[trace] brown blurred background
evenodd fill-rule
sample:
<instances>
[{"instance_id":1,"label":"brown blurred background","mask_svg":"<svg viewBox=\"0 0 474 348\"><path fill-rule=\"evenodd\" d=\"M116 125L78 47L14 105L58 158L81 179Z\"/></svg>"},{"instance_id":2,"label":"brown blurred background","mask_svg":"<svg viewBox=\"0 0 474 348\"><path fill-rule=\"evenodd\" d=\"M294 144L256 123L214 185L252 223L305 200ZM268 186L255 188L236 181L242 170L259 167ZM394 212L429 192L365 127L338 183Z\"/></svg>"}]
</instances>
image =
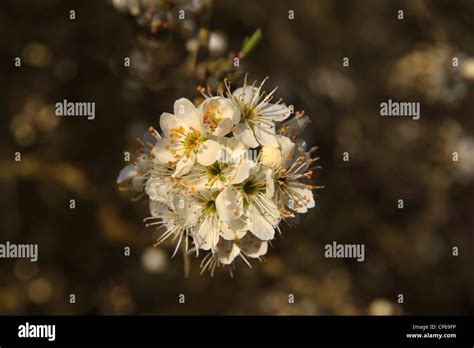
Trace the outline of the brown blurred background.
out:
<instances>
[{"instance_id":1,"label":"brown blurred background","mask_svg":"<svg viewBox=\"0 0 474 348\"><path fill-rule=\"evenodd\" d=\"M205 1L174 2L165 6L136 8L133 1L2 1L0 5L0 208L0 243L39 243L39 262L0 259L0 314L472 314L474 306L473 243L474 217L474 89L471 81L474 76L474 1L310 1ZM317 183L326 187L318 192L317 206L275 240L263 263L254 262L252 270L240 262L233 279L222 269L213 277L199 274L199 260L192 258L190 279L183 277L183 260L178 256L169 260L172 250L168 246L152 249L156 234L141 222L149 214L145 200L132 203L129 195L118 192L115 179L123 164L123 151L138 148L137 140L151 124L157 128L160 113L172 110L173 101L180 97L195 98L197 84L213 84L226 74L238 79L248 71L251 80L270 76L267 88L279 85L278 95L310 115L312 122L303 135L311 146L319 146L320 166ZM421 102L421 120L380 117L379 104L388 99ZM64 100L96 102L96 119L90 122L85 118L59 118L54 115L54 103ZM353 259L325 259L325 243L365 243L366 260L360 264ZM244 38L252 34L259 27L263 37L233 72L228 70L229 61L241 50ZM182 22L176 22L177 12L183 6L191 15ZM186 305L177 303L180 292L186 295ZM14 67L14 57L21 57L22 67ZM124 57L131 57L131 67L123 67ZM76 199L76 210L69 209L69 199ZM404 199L404 210L397 209L397 199ZM343 56L350 59L350 67L342 67ZM16 151L21 152L22 162L13 161ZM288 294L295 294L295 304L288 304ZM459 57L459 67L452 66L452 57ZM452 161L452 152L459 152L459 162ZM76 304L69 303L69 294L76 294ZM397 303L397 294L404 294L404 304ZM288 10L294 10L295 20L288 20ZM350 162L343 162L343 152L350 154ZM452 247L459 247L459 256L452 256ZM398 10L403 10L403 20L398 20ZM132 255L123 256L128 245ZM72 9L77 19L68 19Z\"/></svg>"}]
</instances>

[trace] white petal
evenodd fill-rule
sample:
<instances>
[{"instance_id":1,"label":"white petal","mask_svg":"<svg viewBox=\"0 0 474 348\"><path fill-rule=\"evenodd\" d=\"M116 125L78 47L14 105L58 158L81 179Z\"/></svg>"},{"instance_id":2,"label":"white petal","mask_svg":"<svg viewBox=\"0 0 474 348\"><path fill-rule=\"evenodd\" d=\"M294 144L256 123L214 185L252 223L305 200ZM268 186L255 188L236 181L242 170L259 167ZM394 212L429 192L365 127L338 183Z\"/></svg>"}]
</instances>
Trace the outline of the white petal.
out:
<instances>
[{"instance_id":1,"label":"white petal","mask_svg":"<svg viewBox=\"0 0 474 348\"><path fill-rule=\"evenodd\" d=\"M255 236L261 240L270 240L274 238L275 231L274 228L263 216L253 205L249 209L248 214L251 222L249 228L249 229Z\"/></svg>"},{"instance_id":2,"label":"white petal","mask_svg":"<svg viewBox=\"0 0 474 348\"><path fill-rule=\"evenodd\" d=\"M248 234L240 240L238 245L241 250L245 255L253 258L257 258L263 255L265 255L268 249L268 243L257 238L253 234Z\"/></svg>"},{"instance_id":3,"label":"white petal","mask_svg":"<svg viewBox=\"0 0 474 348\"><path fill-rule=\"evenodd\" d=\"M221 237L226 240L230 241L234 239L236 236L236 234L234 230L229 226L228 222L221 222Z\"/></svg>"},{"instance_id":4,"label":"white petal","mask_svg":"<svg viewBox=\"0 0 474 348\"><path fill-rule=\"evenodd\" d=\"M198 152L197 157L198 162L203 165L206 166L213 164L214 162L218 160L220 154L221 146L217 141L211 140L209 139L204 142L200 147L200 152Z\"/></svg>"},{"instance_id":5,"label":"white petal","mask_svg":"<svg viewBox=\"0 0 474 348\"><path fill-rule=\"evenodd\" d=\"M256 160L257 156L257 150L249 150L247 146L242 143L235 137L230 138L222 137L217 139L221 145L223 150L219 159L220 162L234 164L238 163L242 160Z\"/></svg>"},{"instance_id":6,"label":"white petal","mask_svg":"<svg viewBox=\"0 0 474 348\"><path fill-rule=\"evenodd\" d=\"M235 106L233 102L226 98L219 97L219 105L222 115L223 118L232 120L234 124L239 122L240 118L240 110Z\"/></svg>"},{"instance_id":7,"label":"white petal","mask_svg":"<svg viewBox=\"0 0 474 348\"><path fill-rule=\"evenodd\" d=\"M243 238L246 234L247 230L247 226L244 220L242 219L238 219L233 221L227 222L221 222L221 237L226 240L234 240L235 238L239 239Z\"/></svg>"},{"instance_id":8,"label":"white petal","mask_svg":"<svg viewBox=\"0 0 474 348\"><path fill-rule=\"evenodd\" d=\"M151 200L156 201L167 202L169 199L168 194L170 189L170 185L169 181L161 178L150 178L146 183L145 187L145 191Z\"/></svg>"},{"instance_id":9,"label":"white petal","mask_svg":"<svg viewBox=\"0 0 474 348\"><path fill-rule=\"evenodd\" d=\"M241 145L242 145L243 148L247 148L239 142L239 140L234 137L228 138L229 137L224 137L222 138L218 138L219 143L227 150L225 151L232 151Z\"/></svg>"},{"instance_id":10,"label":"white petal","mask_svg":"<svg viewBox=\"0 0 474 348\"><path fill-rule=\"evenodd\" d=\"M288 160L293 158L295 154L295 143L292 142L288 137L282 136L277 136L278 142L280 146L282 155L282 164L284 168L287 168L287 162Z\"/></svg>"},{"instance_id":11,"label":"white petal","mask_svg":"<svg viewBox=\"0 0 474 348\"><path fill-rule=\"evenodd\" d=\"M175 128L178 126L178 122L175 115L168 113L164 112L160 117L160 127L165 137L169 137L171 132L171 128Z\"/></svg>"},{"instance_id":12,"label":"white petal","mask_svg":"<svg viewBox=\"0 0 474 348\"><path fill-rule=\"evenodd\" d=\"M306 127L310 120L308 116L304 115L305 116L298 117L294 117L290 119L282 124L280 130L280 134L285 135L291 137L295 137Z\"/></svg>"},{"instance_id":13,"label":"white petal","mask_svg":"<svg viewBox=\"0 0 474 348\"><path fill-rule=\"evenodd\" d=\"M233 241L229 241L221 240L218 245L217 251L217 255L218 259L222 264L226 264L227 265L231 263L240 252L240 250L235 244Z\"/></svg>"},{"instance_id":14,"label":"white petal","mask_svg":"<svg viewBox=\"0 0 474 348\"><path fill-rule=\"evenodd\" d=\"M228 222L229 227L235 231L236 231L238 238L241 238L245 233L248 230L246 222L244 219L239 219L235 220ZM244 232L242 235L241 232Z\"/></svg>"},{"instance_id":15,"label":"white petal","mask_svg":"<svg viewBox=\"0 0 474 348\"><path fill-rule=\"evenodd\" d=\"M182 123L184 126L191 127L196 130L202 131L202 113L196 108L192 102L185 98L181 98L174 102L174 113L177 118L178 122Z\"/></svg>"},{"instance_id":16,"label":"white petal","mask_svg":"<svg viewBox=\"0 0 474 348\"><path fill-rule=\"evenodd\" d=\"M190 129L198 131L202 134L205 135L207 134L198 118L197 118L193 115L183 115L185 116L181 116L178 120L182 126L186 129Z\"/></svg>"},{"instance_id":17,"label":"white petal","mask_svg":"<svg viewBox=\"0 0 474 348\"><path fill-rule=\"evenodd\" d=\"M159 162L164 163L172 162L176 161L176 160L172 153L170 148L171 144L169 139L167 138L163 138L158 140L155 146L152 150L151 152L156 158Z\"/></svg>"},{"instance_id":18,"label":"white petal","mask_svg":"<svg viewBox=\"0 0 474 348\"><path fill-rule=\"evenodd\" d=\"M248 178L251 170L252 169L256 166L256 163L252 161L244 160L242 163L238 165L237 170L231 182L232 184L236 184L241 183Z\"/></svg>"},{"instance_id":19,"label":"white petal","mask_svg":"<svg viewBox=\"0 0 474 348\"><path fill-rule=\"evenodd\" d=\"M280 104L267 104L259 110L259 114L274 121L282 121L288 118L291 114L291 112L289 108L284 105Z\"/></svg>"},{"instance_id":20,"label":"white petal","mask_svg":"<svg viewBox=\"0 0 474 348\"><path fill-rule=\"evenodd\" d=\"M294 196L298 198L298 204L293 203L293 210L294 210L299 213L306 213L308 209L315 207L315 202L313 196L313 194L311 190L307 188L296 187L293 185L291 185L292 192Z\"/></svg>"},{"instance_id":21,"label":"white petal","mask_svg":"<svg viewBox=\"0 0 474 348\"><path fill-rule=\"evenodd\" d=\"M177 100L176 100L174 104L174 114L178 117L185 115L191 115L198 116L199 112L192 102L185 98L181 98Z\"/></svg>"},{"instance_id":22,"label":"white petal","mask_svg":"<svg viewBox=\"0 0 474 348\"><path fill-rule=\"evenodd\" d=\"M218 222L215 218L213 223L212 219L206 219L195 228L194 240L198 248L205 250L215 249L218 239L214 237L219 234L219 230L217 228Z\"/></svg>"},{"instance_id":23,"label":"white petal","mask_svg":"<svg viewBox=\"0 0 474 348\"><path fill-rule=\"evenodd\" d=\"M215 203L219 218L222 221L231 221L238 218L242 215L243 209L243 202L237 190L230 186L220 193L216 199Z\"/></svg>"},{"instance_id":24,"label":"white petal","mask_svg":"<svg viewBox=\"0 0 474 348\"><path fill-rule=\"evenodd\" d=\"M245 123L240 123L235 126L233 130L233 133L236 138L241 142L247 146L251 148L254 148L259 146L259 144L256 139L253 132L248 125L244 122Z\"/></svg>"},{"instance_id":25,"label":"white petal","mask_svg":"<svg viewBox=\"0 0 474 348\"><path fill-rule=\"evenodd\" d=\"M275 134L275 129L273 128L268 127L265 125L257 125L254 129L254 133L257 140L261 145L272 148L276 148L280 146L279 145Z\"/></svg>"},{"instance_id":26,"label":"white petal","mask_svg":"<svg viewBox=\"0 0 474 348\"><path fill-rule=\"evenodd\" d=\"M222 137L226 135L232 130L233 124L232 120L228 118L223 118L219 123L213 133L215 136Z\"/></svg>"},{"instance_id":27,"label":"white petal","mask_svg":"<svg viewBox=\"0 0 474 348\"><path fill-rule=\"evenodd\" d=\"M241 113L240 109L236 108L233 114L232 118L233 124L236 124L240 122L241 117Z\"/></svg>"},{"instance_id":28,"label":"white petal","mask_svg":"<svg viewBox=\"0 0 474 348\"><path fill-rule=\"evenodd\" d=\"M176 169L174 173L173 174L174 177L180 177L190 172L195 162L195 156L185 157L187 156L182 156L180 160L176 163Z\"/></svg>"},{"instance_id":29,"label":"white petal","mask_svg":"<svg viewBox=\"0 0 474 348\"><path fill-rule=\"evenodd\" d=\"M198 213L201 209L200 205L196 204L194 200L185 196L175 194L171 199L173 209L178 215L183 222L183 226L186 227L192 226L196 224L198 219Z\"/></svg>"},{"instance_id":30,"label":"white petal","mask_svg":"<svg viewBox=\"0 0 474 348\"><path fill-rule=\"evenodd\" d=\"M274 180L272 174L273 173L271 169L269 169L265 172L266 178L266 190L265 194L269 197L273 197L274 193Z\"/></svg>"},{"instance_id":31,"label":"white petal","mask_svg":"<svg viewBox=\"0 0 474 348\"><path fill-rule=\"evenodd\" d=\"M233 94L233 96L238 98L242 103L247 105L248 104L253 100L257 100L259 96L258 93L258 89L252 86L247 86L245 87L236 89Z\"/></svg>"},{"instance_id":32,"label":"white petal","mask_svg":"<svg viewBox=\"0 0 474 348\"><path fill-rule=\"evenodd\" d=\"M120 172L117 179L117 184L120 184L131 179L132 178L137 175L137 173L134 166L130 164L130 165L125 166Z\"/></svg>"},{"instance_id":33,"label":"white petal","mask_svg":"<svg viewBox=\"0 0 474 348\"><path fill-rule=\"evenodd\" d=\"M169 210L169 206L165 203L157 201L151 200L149 202L149 208L150 212L153 217L157 217L161 215L161 213L165 212L165 211Z\"/></svg>"},{"instance_id":34,"label":"white petal","mask_svg":"<svg viewBox=\"0 0 474 348\"><path fill-rule=\"evenodd\" d=\"M200 165L195 163L194 167L192 169L189 174L183 176L183 180L182 184L186 186L186 188L195 191L200 191L204 190L209 189L209 178L205 175L203 175L204 167ZM217 183L220 181L216 181L216 185Z\"/></svg>"}]
</instances>

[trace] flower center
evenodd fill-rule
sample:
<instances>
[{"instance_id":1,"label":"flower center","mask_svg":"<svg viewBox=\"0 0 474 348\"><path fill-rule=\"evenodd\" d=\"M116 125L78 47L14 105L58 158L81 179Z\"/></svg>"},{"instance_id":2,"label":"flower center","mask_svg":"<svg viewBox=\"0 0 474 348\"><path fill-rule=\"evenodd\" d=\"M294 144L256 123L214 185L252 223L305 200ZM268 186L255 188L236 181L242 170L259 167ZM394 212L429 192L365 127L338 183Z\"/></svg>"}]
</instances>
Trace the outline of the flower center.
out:
<instances>
[{"instance_id":1,"label":"flower center","mask_svg":"<svg viewBox=\"0 0 474 348\"><path fill-rule=\"evenodd\" d=\"M213 216L217 215L217 212L215 202L214 200L210 200L206 202L204 206L204 214L208 216Z\"/></svg>"},{"instance_id":2,"label":"flower center","mask_svg":"<svg viewBox=\"0 0 474 348\"><path fill-rule=\"evenodd\" d=\"M279 177L277 181L278 185L283 186L287 185L287 178L285 177Z\"/></svg>"},{"instance_id":3,"label":"flower center","mask_svg":"<svg viewBox=\"0 0 474 348\"><path fill-rule=\"evenodd\" d=\"M253 120L257 118L257 114L255 110L254 109L247 106L245 106L243 112L243 116L245 120Z\"/></svg>"},{"instance_id":4,"label":"flower center","mask_svg":"<svg viewBox=\"0 0 474 348\"><path fill-rule=\"evenodd\" d=\"M196 196L197 200L201 204L203 208L202 213L203 216L217 216L217 211L215 201L220 191L216 191L210 195L200 195Z\"/></svg>"},{"instance_id":5,"label":"flower center","mask_svg":"<svg viewBox=\"0 0 474 348\"><path fill-rule=\"evenodd\" d=\"M216 129L218 125L222 119L222 115L215 105L213 105L208 109L204 115L203 119L204 123L208 124L209 125L211 129Z\"/></svg>"},{"instance_id":6,"label":"flower center","mask_svg":"<svg viewBox=\"0 0 474 348\"><path fill-rule=\"evenodd\" d=\"M250 206L251 202L255 199L257 195L265 193L266 189L266 184L258 181L252 178L241 184L235 186L238 188L242 191L243 195L243 203L244 209L246 209Z\"/></svg>"},{"instance_id":7,"label":"flower center","mask_svg":"<svg viewBox=\"0 0 474 348\"><path fill-rule=\"evenodd\" d=\"M200 144L202 143L204 139L200 136L200 132L196 130L193 130L185 134L184 138L181 143L184 147L185 153L188 157L192 151L193 152L196 153Z\"/></svg>"},{"instance_id":8,"label":"flower center","mask_svg":"<svg viewBox=\"0 0 474 348\"><path fill-rule=\"evenodd\" d=\"M207 168L207 174L208 178L212 185L215 181L219 180L225 182L226 178L223 172L229 165L225 163L221 163L216 161L216 162L211 165Z\"/></svg>"},{"instance_id":9,"label":"flower center","mask_svg":"<svg viewBox=\"0 0 474 348\"><path fill-rule=\"evenodd\" d=\"M266 183L265 181L257 180L257 179L253 177L241 184L236 185L236 187L240 189L243 193L244 197L244 206L249 204L256 195L260 194L264 194L266 191Z\"/></svg>"}]
</instances>

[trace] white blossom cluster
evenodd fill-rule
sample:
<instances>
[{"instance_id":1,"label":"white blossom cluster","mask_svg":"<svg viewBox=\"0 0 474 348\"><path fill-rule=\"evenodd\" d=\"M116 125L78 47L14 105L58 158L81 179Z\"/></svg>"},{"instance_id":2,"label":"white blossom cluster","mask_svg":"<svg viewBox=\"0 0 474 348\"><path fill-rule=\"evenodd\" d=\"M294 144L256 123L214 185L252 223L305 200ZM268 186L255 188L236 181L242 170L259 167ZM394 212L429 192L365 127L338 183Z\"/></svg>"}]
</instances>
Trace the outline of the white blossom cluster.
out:
<instances>
[{"instance_id":1,"label":"white blossom cluster","mask_svg":"<svg viewBox=\"0 0 474 348\"><path fill-rule=\"evenodd\" d=\"M305 141L297 138L300 132L310 119L301 113L295 113L280 100L272 103L276 89L267 94L262 89L265 80L259 85L246 83L232 93L230 84L226 81L215 97L201 87L204 100L197 108L189 99L182 98L174 102L174 113L163 113L160 118L161 133L150 127L150 137L142 141L143 149L132 165L127 166L120 172L117 182L122 186L126 185L148 197L151 216L145 219L148 226L156 226L161 233L157 245L170 237L176 244L175 254L181 244L185 253L205 253L201 266L202 270L210 269L213 274L216 266L232 264L238 256L250 265L247 258L259 258L267 253L268 245L273 239L281 221L304 213L315 206L313 195L314 186L309 183L313 173L312 164L317 160L310 155L315 149L307 150Z\"/></svg>"}]
</instances>

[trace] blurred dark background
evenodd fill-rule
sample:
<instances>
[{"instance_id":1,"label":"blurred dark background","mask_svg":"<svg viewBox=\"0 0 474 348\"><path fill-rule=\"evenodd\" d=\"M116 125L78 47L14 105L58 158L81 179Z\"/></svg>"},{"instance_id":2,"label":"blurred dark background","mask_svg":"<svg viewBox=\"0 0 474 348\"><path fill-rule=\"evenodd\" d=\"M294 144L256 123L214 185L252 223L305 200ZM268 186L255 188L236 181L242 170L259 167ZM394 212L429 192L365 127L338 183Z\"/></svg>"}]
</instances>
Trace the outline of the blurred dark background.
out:
<instances>
[{"instance_id":1,"label":"blurred dark background","mask_svg":"<svg viewBox=\"0 0 474 348\"><path fill-rule=\"evenodd\" d=\"M474 306L473 247L474 178L474 58L474 1L318 1L205 1L174 2L150 8L150 1L137 9L135 1L44 1L3 0L0 5L0 243L39 243L39 261L0 259L0 314L472 314ZM157 233L144 227L142 219L149 215L145 199L134 203L116 188L116 176L124 164L122 152L139 147L137 141L151 124L157 128L160 113L172 110L173 101L181 97L195 98L197 84L215 85L221 77L231 75L239 82L246 72L251 80L271 76L266 90L279 86L277 94L311 117L312 122L303 135L311 146L318 146L321 166L315 181L326 188L318 191L317 206L275 240L263 263L254 262L252 270L239 263L233 279L222 269L212 279L209 274L199 275L199 260L192 258L190 279L183 277L183 260L178 256L171 260L172 247L152 248ZM388 99L421 102L421 119L380 117L379 104ZM96 119L55 117L53 104L63 100L96 102ZM352 259L325 259L325 243L365 243L366 261L359 263ZM239 68L229 71L229 63L242 47L243 40L260 27L263 39L242 59ZM177 12L183 5L190 11L186 21L177 22ZM180 292L186 295L186 305L177 303ZM69 209L69 199L76 199L76 210ZM124 57L131 57L131 67L124 67ZM397 209L397 199L404 199L404 209ZM295 304L288 304L288 294L295 294ZM22 162L15 162L15 152L21 152ZM76 304L69 303L70 294L76 294ZM397 303L398 294L404 294L404 304ZM349 152L350 162L343 161L343 152ZM294 10L295 20L288 20L289 10ZM15 67L15 57L21 57L21 67ZM350 66L343 67L343 58L349 57ZM452 161L453 152L459 153L459 161ZM459 58L459 66L453 66L452 57ZM453 256L453 247L459 247L459 256ZM70 10L75 10L75 20L69 18ZM128 245L132 255L123 255Z\"/></svg>"}]
</instances>

